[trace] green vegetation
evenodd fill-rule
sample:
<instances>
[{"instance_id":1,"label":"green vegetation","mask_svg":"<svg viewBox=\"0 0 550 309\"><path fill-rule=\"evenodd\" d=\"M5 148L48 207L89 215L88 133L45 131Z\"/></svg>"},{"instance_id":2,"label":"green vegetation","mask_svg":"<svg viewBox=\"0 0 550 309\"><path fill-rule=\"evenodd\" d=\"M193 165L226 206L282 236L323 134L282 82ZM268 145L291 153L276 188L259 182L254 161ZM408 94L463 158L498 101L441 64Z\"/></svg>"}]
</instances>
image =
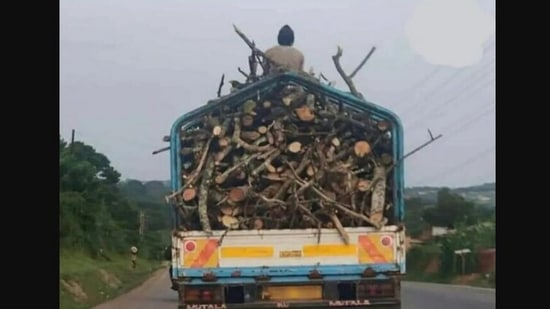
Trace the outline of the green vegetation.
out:
<instances>
[{"instance_id":1,"label":"green vegetation","mask_svg":"<svg viewBox=\"0 0 550 309\"><path fill-rule=\"evenodd\" d=\"M477 251L495 247L495 208L478 205L447 188L443 188L438 191L435 205L416 197L406 200L407 213L405 222L409 236L416 238L420 237L425 230L431 226L448 227L455 229L453 233L430 239L422 245L414 247L407 252L407 279L438 282L454 282L459 275L471 274L476 272L478 268ZM494 286L494 273L490 274L480 274L479 278L475 277L468 283L485 286ZM463 265L461 258L455 254L456 250L466 249L470 249L471 253L465 255ZM426 271L434 261L438 264L436 274Z\"/></svg>"},{"instance_id":2,"label":"green vegetation","mask_svg":"<svg viewBox=\"0 0 550 309\"><path fill-rule=\"evenodd\" d=\"M489 207L495 207L496 203L495 193L496 191L496 183L485 183L487 184L458 188L454 188L450 189L451 192L461 196L468 200L475 202L477 205ZM410 187L405 189L405 196L407 199L414 198L419 198L428 203L434 204L437 200L437 194L443 187L427 187Z\"/></svg>"},{"instance_id":3,"label":"green vegetation","mask_svg":"<svg viewBox=\"0 0 550 309\"><path fill-rule=\"evenodd\" d=\"M60 253L60 308L67 309L86 309L115 297L128 291L137 286L155 270L160 268L161 264L158 261L137 259L136 268L132 270L129 255L111 255L109 261L91 258L88 253L71 251L65 251Z\"/></svg>"},{"instance_id":4,"label":"green vegetation","mask_svg":"<svg viewBox=\"0 0 550 309\"><path fill-rule=\"evenodd\" d=\"M164 248L169 242L169 211L162 198L169 191L162 182L151 181L144 184L137 181L120 182L120 175L106 156L95 151L93 147L81 142L75 142L70 145L60 138L60 285L60 296L61 308L87 308L124 292L143 281L153 270L160 267ZM135 246L139 249L137 267L132 270L129 251L131 246Z\"/></svg>"}]
</instances>

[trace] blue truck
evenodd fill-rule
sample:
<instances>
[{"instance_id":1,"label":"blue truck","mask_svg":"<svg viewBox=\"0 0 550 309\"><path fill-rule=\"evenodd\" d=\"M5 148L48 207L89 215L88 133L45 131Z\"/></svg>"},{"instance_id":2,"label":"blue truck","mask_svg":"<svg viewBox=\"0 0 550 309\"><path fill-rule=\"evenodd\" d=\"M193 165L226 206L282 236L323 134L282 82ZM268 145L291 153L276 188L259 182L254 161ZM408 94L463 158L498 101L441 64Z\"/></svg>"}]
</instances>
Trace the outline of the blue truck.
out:
<instances>
[{"instance_id":1,"label":"blue truck","mask_svg":"<svg viewBox=\"0 0 550 309\"><path fill-rule=\"evenodd\" d=\"M404 168L401 161L387 175L392 184L392 190L387 200L392 210L388 222L382 227L344 227L350 242L343 244L340 233L334 228L275 229L223 230L204 231L200 229L181 229L181 212L177 203L172 201L174 228L172 238L172 278L179 296L178 309L293 308L401 308L400 291L400 279L406 272L405 232L403 223L404 213ZM316 94L344 105L380 121L390 123L392 158L403 158L403 130L399 118L389 110L330 86L321 84L299 74L288 72L262 79L183 115L174 122L170 134L171 190L177 193L185 184L186 179L181 177L182 168L186 163L181 154L182 132L196 125L206 115L223 106L235 106L256 98L276 87L290 85L303 87Z\"/></svg>"}]
</instances>

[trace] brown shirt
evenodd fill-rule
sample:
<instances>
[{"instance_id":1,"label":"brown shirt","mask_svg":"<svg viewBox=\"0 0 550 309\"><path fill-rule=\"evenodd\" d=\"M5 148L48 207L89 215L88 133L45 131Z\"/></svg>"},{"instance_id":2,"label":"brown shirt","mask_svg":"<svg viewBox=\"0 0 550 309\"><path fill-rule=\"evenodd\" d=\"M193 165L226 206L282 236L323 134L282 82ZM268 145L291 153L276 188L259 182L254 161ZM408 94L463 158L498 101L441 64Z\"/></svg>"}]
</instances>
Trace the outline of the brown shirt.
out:
<instances>
[{"instance_id":1,"label":"brown shirt","mask_svg":"<svg viewBox=\"0 0 550 309\"><path fill-rule=\"evenodd\" d=\"M275 46L265 51L265 54L267 58L279 65L282 69L294 71L303 71L304 63L304 55L297 49L293 47L289 46ZM267 62L267 67L269 68L269 72L275 72L273 65L269 65Z\"/></svg>"}]
</instances>

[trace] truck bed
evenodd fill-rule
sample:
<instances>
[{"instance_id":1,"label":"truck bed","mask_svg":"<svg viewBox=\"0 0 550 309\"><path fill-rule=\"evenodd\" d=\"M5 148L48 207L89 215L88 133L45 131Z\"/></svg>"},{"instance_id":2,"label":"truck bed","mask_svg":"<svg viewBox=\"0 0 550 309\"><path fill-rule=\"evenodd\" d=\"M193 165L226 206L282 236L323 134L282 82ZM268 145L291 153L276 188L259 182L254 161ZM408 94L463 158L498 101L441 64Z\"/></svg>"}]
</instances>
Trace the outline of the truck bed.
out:
<instances>
[{"instance_id":1,"label":"truck bed","mask_svg":"<svg viewBox=\"0 0 550 309\"><path fill-rule=\"evenodd\" d=\"M378 231L371 227L345 228L350 237L350 245L345 245L336 229L321 229L319 234L319 229L285 230L231 231L215 231L211 237L202 232L178 232L173 239L173 270L175 278L184 278L203 283L201 279L207 274L215 277L219 280L239 278L239 283L246 279L253 280L258 277L265 276L275 280L279 277L285 277L285 281L290 280L289 276L301 280L315 269L325 276L358 276L365 271L367 266L378 272L405 272L404 258L404 231L395 226L388 226Z\"/></svg>"}]
</instances>

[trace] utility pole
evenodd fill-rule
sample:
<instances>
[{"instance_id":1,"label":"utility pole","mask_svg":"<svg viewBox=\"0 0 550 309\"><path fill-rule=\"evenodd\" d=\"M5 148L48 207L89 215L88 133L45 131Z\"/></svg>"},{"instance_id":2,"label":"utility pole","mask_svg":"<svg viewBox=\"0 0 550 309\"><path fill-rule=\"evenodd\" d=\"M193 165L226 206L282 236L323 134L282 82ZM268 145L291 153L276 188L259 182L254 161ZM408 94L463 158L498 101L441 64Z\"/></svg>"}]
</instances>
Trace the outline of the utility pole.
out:
<instances>
[{"instance_id":1,"label":"utility pole","mask_svg":"<svg viewBox=\"0 0 550 309\"><path fill-rule=\"evenodd\" d=\"M460 273L464 275L466 271L466 264L465 255L472 252L471 251L471 250L467 248L459 250L457 250L454 251L456 257L456 255L460 256L461 260L462 272ZM452 266L456 266L456 262L455 265Z\"/></svg>"},{"instance_id":2,"label":"utility pole","mask_svg":"<svg viewBox=\"0 0 550 309\"><path fill-rule=\"evenodd\" d=\"M140 211L139 214L139 233L140 237L143 237L145 224L145 215L143 211Z\"/></svg>"},{"instance_id":3,"label":"utility pole","mask_svg":"<svg viewBox=\"0 0 550 309\"><path fill-rule=\"evenodd\" d=\"M72 129L71 136L71 144L70 142L71 146L74 142L75 136L75 129Z\"/></svg>"}]
</instances>

